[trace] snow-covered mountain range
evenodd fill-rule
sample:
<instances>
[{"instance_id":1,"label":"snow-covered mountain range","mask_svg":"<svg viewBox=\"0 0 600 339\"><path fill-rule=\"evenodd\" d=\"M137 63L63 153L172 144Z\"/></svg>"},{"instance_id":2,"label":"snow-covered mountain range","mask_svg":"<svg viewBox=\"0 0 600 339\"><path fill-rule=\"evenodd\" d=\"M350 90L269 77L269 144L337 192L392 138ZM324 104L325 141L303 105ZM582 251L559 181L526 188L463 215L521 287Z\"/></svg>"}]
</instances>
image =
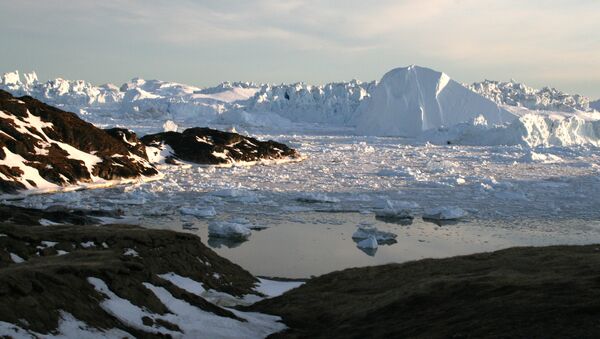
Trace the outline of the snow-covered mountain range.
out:
<instances>
[{"instance_id":1,"label":"snow-covered mountain range","mask_svg":"<svg viewBox=\"0 0 600 339\"><path fill-rule=\"evenodd\" d=\"M223 126L250 127L268 131L305 132L315 126L319 129L335 128L363 135L414 137L439 142L473 143L477 140L487 143L539 145L567 145L582 143L597 143L600 128L596 122L600 117L598 103L579 95L570 95L552 88L534 89L514 81L504 82L486 81L469 85L462 85L443 73L416 66L394 69L386 74L380 82L368 82L352 81L313 86L302 83L273 85L243 82L223 83L214 87L202 88L176 83L136 78L120 86L109 84L97 86L85 81L74 81L59 79L40 82L35 73L5 73L0 80L0 88L17 95L28 95L68 111L76 112L85 119L101 126L152 126L156 129L169 119L186 126ZM467 133L486 134L486 138L462 135ZM496 135L491 141L488 135ZM511 132L506 129L511 123Z\"/></svg>"}]
</instances>

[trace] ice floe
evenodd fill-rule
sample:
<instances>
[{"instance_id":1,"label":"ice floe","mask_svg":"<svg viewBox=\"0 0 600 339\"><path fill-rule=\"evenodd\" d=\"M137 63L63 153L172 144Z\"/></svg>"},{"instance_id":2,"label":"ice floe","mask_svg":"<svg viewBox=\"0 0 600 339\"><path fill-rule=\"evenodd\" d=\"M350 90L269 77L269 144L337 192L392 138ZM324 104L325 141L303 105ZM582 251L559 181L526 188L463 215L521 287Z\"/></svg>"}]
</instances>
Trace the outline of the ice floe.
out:
<instances>
[{"instance_id":1,"label":"ice floe","mask_svg":"<svg viewBox=\"0 0 600 339\"><path fill-rule=\"evenodd\" d=\"M436 207L425 210L423 214L423 218L427 219L436 220L455 220L460 219L468 215L468 213L462 209L458 207L454 206L439 206L441 207Z\"/></svg>"}]
</instances>

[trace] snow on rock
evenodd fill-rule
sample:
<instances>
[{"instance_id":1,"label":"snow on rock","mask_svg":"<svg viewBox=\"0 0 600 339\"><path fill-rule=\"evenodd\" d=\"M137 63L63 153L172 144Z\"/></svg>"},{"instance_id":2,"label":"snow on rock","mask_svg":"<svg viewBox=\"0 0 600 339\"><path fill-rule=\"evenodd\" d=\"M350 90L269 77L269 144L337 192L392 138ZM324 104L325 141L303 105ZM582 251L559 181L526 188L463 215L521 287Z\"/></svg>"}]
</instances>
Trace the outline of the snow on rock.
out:
<instances>
[{"instance_id":1,"label":"snow on rock","mask_svg":"<svg viewBox=\"0 0 600 339\"><path fill-rule=\"evenodd\" d=\"M9 253L10 257L13 262L19 264L24 262L27 261L18 255L14 253Z\"/></svg>"},{"instance_id":2,"label":"snow on rock","mask_svg":"<svg viewBox=\"0 0 600 339\"><path fill-rule=\"evenodd\" d=\"M533 110L559 111L564 112L587 111L591 110L589 99L580 95L570 95L554 88L545 87L541 89L534 89L524 84L513 81L503 82L486 80L468 86L469 89L499 104L511 106L524 107Z\"/></svg>"},{"instance_id":3,"label":"snow on rock","mask_svg":"<svg viewBox=\"0 0 600 339\"><path fill-rule=\"evenodd\" d=\"M218 315L196 307L181 299L177 299L167 289L148 283L142 284L149 290L168 308L169 312L163 315L155 314L148 310L135 305L128 300L120 297L110 290L106 283L100 279L91 277L87 280L100 293L106 298L100 305L107 313L111 314L129 327L138 329L144 332L188 338L232 338L236 337L253 338L262 338L272 333L280 331L287 327L278 321L279 317L271 316L257 313L232 311L238 317L246 321ZM144 323L144 318L155 320L162 320L176 325L180 331L160 326L150 326Z\"/></svg>"},{"instance_id":4,"label":"snow on rock","mask_svg":"<svg viewBox=\"0 0 600 339\"><path fill-rule=\"evenodd\" d=\"M440 220L453 220L460 219L468 215L467 212L458 207L452 206L442 206L438 207L432 208L424 210L423 219Z\"/></svg>"},{"instance_id":5,"label":"snow on rock","mask_svg":"<svg viewBox=\"0 0 600 339\"><path fill-rule=\"evenodd\" d=\"M160 177L159 173L148 161L144 150L134 147L123 139L83 121L73 114L59 110L28 97L16 98L4 91L0 90L0 192L15 194L27 190L31 192L47 192L79 187L107 186L122 182L129 182L155 179ZM131 133L132 137L136 139L135 134Z\"/></svg>"},{"instance_id":6,"label":"snow on rock","mask_svg":"<svg viewBox=\"0 0 600 339\"><path fill-rule=\"evenodd\" d=\"M139 253L134 249L130 248L126 248L124 252L123 253L124 257L125 256L139 257Z\"/></svg>"},{"instance_id":7,"label":"snow on rock","mask_svg":"<svg viewBox=\"0 0 600 339\"><path fill-rule=\"evenodd\" d=\"M219 131L214 129L197 127L186 129L182 133L174 132L168 132L146 135L141 139L146 146L153 148L149 151L151 159L172 162L177 159L200 164L224 165L241 164L251 164L268 161L298 161L303 159L300 154L286 145L271 140L267 141L260 141L254 138L240 135L236 133ZM169 146L170 155L166 155L164 146Z\"/></svg>"},{"instance_id":8,"label":"snow on rock","mask_svg":"<svg viewBox=\"0 0 600 339\"><path fill-rule=\"evenodd\" d=\"M514 115L502 108L492 101L477 94L467 89L457 82L451 79L445 74L426 68L414 66L404 68L398 68L386 73L372 92L371 97L363 103L357 111L355 122L358 134L381 136L392 136L415 137L420 136L423 131L447 126L451 126L472 120L482 114L490 124L497 124L509 122L515 119Z\"/></svg>"},{"instance_id":9,"label":"snow on rock","mask_svg":"<svg viewBox=\"0 0 600 339\"><path fill-rule=\"evenodd\" d=\"M134 336L122 330L115 328L106 330L97 329L89 326L85 323L77 319L67 312L59 311L60 317L57 329L52 334L44 334L20 327L18 325L0 321L0 334L13 338L43 338L47 339L82 338L98 339L103 338L119 339L128 338L134 338Z\"/></svg>"},{"instance_id":10,"label":"snow on rock","mask_svg":"<svg viewBox=\"0 0 600 339\"><path fill-rule=\"evenodd\" d=\"M251 234L251 230L246 225L238 223L233 222L221 221L210 222L208 229L209 235L210 237L221 238L239 239L242 240L249 238Z\"/></svg>"},{"instance_id":11,"label":"snow on rock","mask_svg":"<svg viewBox=\"0 0 600 339\"><path fill-rule=\"evenodd\" d=\"M262 278L258 278L259 282L256 287L255 290L260 293L265 295L270 298L276 297L281 295L291 290L299 287L305 283L302 281L283 281L271 280Z\"/></svg>"}]
</instances>

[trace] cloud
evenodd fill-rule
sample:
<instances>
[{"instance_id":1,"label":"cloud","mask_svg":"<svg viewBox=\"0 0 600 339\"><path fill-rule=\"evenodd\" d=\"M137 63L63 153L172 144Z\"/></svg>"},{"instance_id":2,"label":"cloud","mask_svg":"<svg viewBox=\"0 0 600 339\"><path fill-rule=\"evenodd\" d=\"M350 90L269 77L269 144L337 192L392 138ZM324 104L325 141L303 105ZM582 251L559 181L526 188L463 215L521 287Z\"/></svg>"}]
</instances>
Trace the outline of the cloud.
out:
<instances>
[{"instance_id":1,"label":"cloud","mask_svg":"<svg viewBox=\"0 0 600 339\"><path fill-rule=\"evenodd\" d=\"M268 57L268 52L275 50L280 54L309 53L333 65L336 58L347 60L348 65L357 62L375 64L387 62L386 67L400 63L432 63L444 69L448 68L497 69L512 69L521 71L524 78L543 78L576 81L600 81L600 35L594 33L600 31L600 0L381 0L375 1L353 0L220 0L181 0L176 2L165 0L56 0L50 1L20 0L0 2L0 20L3 13L26 13L25 20L8 19L10 30L54 37L61 43L72 41L74 36L82 41L88 40L121 41L126 45L128 41L147 50L162 49L186 50L201 48L217 53L221 50L243 54L249 48L266 51L260 57Z\"/></svg>"}]
</instances>

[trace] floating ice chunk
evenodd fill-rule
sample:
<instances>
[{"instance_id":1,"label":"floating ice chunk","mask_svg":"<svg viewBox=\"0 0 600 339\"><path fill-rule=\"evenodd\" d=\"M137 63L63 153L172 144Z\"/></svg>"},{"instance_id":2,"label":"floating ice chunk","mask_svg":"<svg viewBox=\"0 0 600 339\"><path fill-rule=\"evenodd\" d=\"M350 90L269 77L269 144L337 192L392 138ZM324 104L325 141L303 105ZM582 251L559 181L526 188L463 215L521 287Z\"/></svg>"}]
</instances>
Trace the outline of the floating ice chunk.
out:
<instances>
[{"instance_id":1,"label":"floating ice chunk","mask_svg":"<svg viewBox=\"0 0 600 339\"><path fill-rule=\"evenodd\" d=\"M208 193L212 196L226 199L230 199L238 201L244 203L256 203L260 200L258 194L252 191L241 189L224 189Z\"/></svg>"},{"instance_id":2,"label":"floating ice chunk","mask_svg":"<svg viewBox=\"0 0 600 339\"><path fill-rule=\"evenodd\" d=\"M178 128L178 125L174 122L172 120L168 120L163 124L163 128L164 132L177 132Z\"/></svg>"},{"instance_id":3,"label":"floating ice chunk","mask_svg":"<svg viewBox=\"0 0 600 339\"><path fill-rule=\"evenodd\" d=\"M371 235L369 235L368 238L365 239L358 242L357 245L359 248L366 249L377 249L378 247L378 242L375 236Z\"/></svg>"},{"instance_id":4,"label":"floating ice chunk","mask_svg":"<svg viewBox=\"0 0 600 339\"><path fill-rule=\"evenodd\" d=\"M340 200L334 197L328 196L327 194L323 193L312 192L308 192L300 195L296 200L301 202L312 203L338 203L341 201Z\"/></svg>"},{"instance_id":5,"label":"floating ice chunk","mask_svg":"<svg viewBox=\"0 0 600 339\"><path fill-rule=\"evenodd\" d=\"M57 255L59 256L68 254L69 252L62 250L57 250Z\"/></svg>"},{"instance_id":6,"label":"floating ice chunk","mask_svg":"<svg viewBox=\"0 0 600 339\"><path fill-rule=\"evenodd\" d=\"M362 224L359 225L357 230L353 233L352 238L357 240L366 239L373 237L380 243L389 242L393 242L397 237L397 235L393 233L378 230L377 228L371 225L366 225Z\"/></svg>"},{"instance_id":7,"label":"floating ice chunk","mask_svg":"<svg viewBox=\"0 0 600 339\"><path fill-rule=\"evenodd\" d=\"M241 217L237 217L230 219L229 222L243 225L248 228L252 230L262 230L268 228L268 226L252 224L248 219Z\"/></svg>"},{"instance_id":8,"label":"floating ice chunk","mask_svg":"<svg viewBox=\"0 0 600 339\"><path fill-rule=\"evenodd\" d=\"M223 238L246 239L251 235L251 230L245 225L237 223L221 221L216 221L209 224L208 232L211 237Z\"/></svg>"},{"instance_id":9,"label":"floating ice chunk","mask_svg":"<svg viewBox=\"0 0 600 339\"><path fill-rule=\"evenodd\" d=\"M200 218L208 218L213 217L217 214L213 206L208 206L206 207L197 207L193 208L181 207L179 210L182 215L187 215L194 216Z\"/></svg>"},{"instance_id":10,"label":"floating ice chunk","mask_svg":"<svg viewBox=\"0 0 600 339\"><path fill-rule=\"evenodd\" d=\"M459 219L465 217L468 213L462 209L457 207L451 206L442 206L434 208L426 209L422 217L426 219L439 220L454 220Z\"/></svg>"},{"instance_id":11,"label":"floating ice chunk","mask_svg":"<svg viewBox=\"0 0 600 339\"><path fill-rule=\"evenodd\" d=\"M545 163L549 164L554 163L558 163L563 161L563 159L558 156L551 154L546 154L538 153L533 151L529 151L520 159L522 162L529 163Z\"/></svg>"},{"instance_id":12,"label":"floating ice chunk","mask_svg":"<svg viewBox=\"0 0 600 339\"><path fill-rule=\"evenodd\" d=\"M375 211L376 216L382 218L407 219L413 219L412 210L417 209L420 207L417 203L408 201L398 201L386 200L384 203L383 209Z\"/></svg>"}]
</instances>

